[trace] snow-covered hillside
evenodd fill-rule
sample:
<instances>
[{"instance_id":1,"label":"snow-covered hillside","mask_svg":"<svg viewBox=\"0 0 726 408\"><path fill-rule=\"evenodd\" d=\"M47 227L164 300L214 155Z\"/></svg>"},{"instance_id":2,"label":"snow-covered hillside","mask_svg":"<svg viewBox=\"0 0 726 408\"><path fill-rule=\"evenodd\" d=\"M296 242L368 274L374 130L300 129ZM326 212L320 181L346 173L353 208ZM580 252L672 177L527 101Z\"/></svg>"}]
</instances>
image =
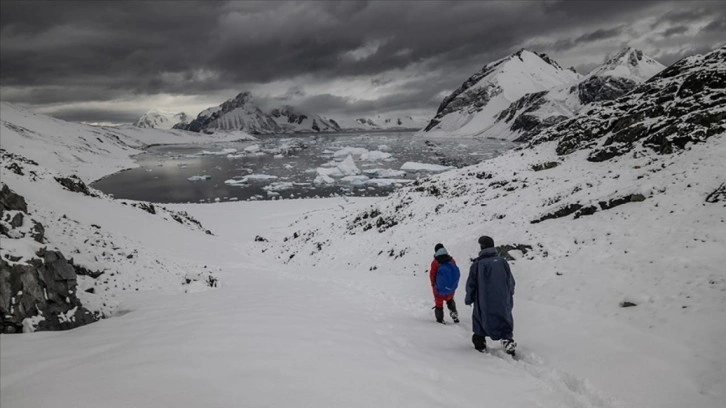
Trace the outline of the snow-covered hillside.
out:
<instances>
[{"instance_id":1,"label":"snow-covered hillside","mask_svg":"<svg viewBox=\"0 0 726 408\"><path fill-rule=\"evenodd\" d=\"M175 113L163 112L155 110L151 110L140 117L134 124L134 126L145 128L171 129L178 124L181 126L188 124L192 119L190 116L183 112Z\"/></svg>"},{"instance_id":2,"label":"snow-covered hillside","mask_svg":"<svg viewBox=\"0 0 726 408\"><path fill-rule=\"evenodd\" d=\"M0 131L2 131L2 149L22 156L40 163L46 168L57 169L77 175L87 183L114 172L137 166L130 156L139 153L144 146L154 144L195 143L208 143L215 141L249 140L254 138L244 133L218 133L202 136L196 133L178 130L164 130L132 126L110 127L100 127L68 122L42 115L32 113L3 101L0 105Z\"/></svg>"},{"instance_id":3,"label":"snow-covered hillside","mask_svg":"<svg viewBox=\"0 0 726 408\"><path fill-rule=\"evenodd\" d=\"M565 119L573 117L587 104L615 99L623 95L665 68L664 66L646 55L641 51L627 47L608 60L601 66L594 69L587 75L570 82L553 87L547 81L541 85L545 90L525 93L506 107L476 122L474 126L465 126L461 130L452 128L448 134L498 138L521 141L526 141L544 129ZM441 111L426 129L424 134L436 136L437 125L432 126L439 118ZM471 110L472 106L470 102L463 107Z\"/></svg>"},{"instance_id":4,"label":"snow-covered hillside","mask_svg":"<svg viewBox=\"0 0 726 408\"><path fill-rule=\"evenodd\" d=\"M513 256L517 287L519 331L545 330L553 337L540 344L525 342L533 351L547 347L546 363L577 370L609 395L620 397L626 406L718 406L726 400L726 353L726 271L723 267L726 241L726 115L724 49L702 56L687 58L635 90L631 97L563 123L534 144L477 165L422 180L361 211L312 214L291 225L287 235L259 245L280 261L302 269L306 264L327 271L330 279L341 270L356 270L365 273L412 277L425 285L427 267L434 243L443 242L456 259L465 260L477 252L476 238L482 234L493 235L501 250ZM618 154L602 157L602 143L618 147ZM643 135L626 141L618 138L618 129L630 129L629 135ZM374 283L366 289L385 297L386 289ZM549 310L534 320L532 307ZM576 316L562 317L564 310L575 311ZM587 355L581 353L582 348L594 347ZM645 114L659 108L660 116ZM629 110L618 113L616 105Z\"/></svg>"},{"instance_id":5,"label":"snow-covered hillside","mask_svg":"<svg viewBox=\"0 0 726 408\"><path fill-rule=\"evenodd\" d=\"M323 117L319 115L302 112L291 106L285 106L264 111L257 105L250 92L242 92L234 98L230 99L218 106L209 108L199 113L198 117L187 124L181 124L174 127L195 132L205 132L238 130L247 132L251 134L269 134L311 132L326 132L339 131L340 127L334 120Z\"/></svg>"}]
</instances>

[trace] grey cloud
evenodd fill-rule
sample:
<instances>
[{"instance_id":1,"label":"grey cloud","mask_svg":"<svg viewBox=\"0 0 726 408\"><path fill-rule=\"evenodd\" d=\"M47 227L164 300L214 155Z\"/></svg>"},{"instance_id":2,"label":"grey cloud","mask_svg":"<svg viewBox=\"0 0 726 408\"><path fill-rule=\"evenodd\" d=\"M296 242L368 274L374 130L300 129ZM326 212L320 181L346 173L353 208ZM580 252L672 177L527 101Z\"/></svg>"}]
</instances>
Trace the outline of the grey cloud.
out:
<instances>
[{"instance_id":1,"label":"grey cloud","mask_svg":"<svg viewBox=\"0 0 726 408\"><path fill-rule=\"evenodd\" d=\"M142 114L146 112L146 108L134 111L106 110L102 109L66 108L61 107L54 112L53 116L63 120L78 122L101 123L131 123L137 120Z\"/></svg>"},{"instance_id":2,"label":"grey cloud","mask_svg":"<svg viewBox=\"0 0 726 408\"><path fill-rule=\"evenodd\" d=\"M372 87L389 86L399 78L382 74L392 71L415 77L425 72L439 72L441 78L418 83L421 92L401 88L399 95L382 98L379 103L340 101L344 109L389 109L406 104L434 110L440 101L430 102L431 96L456 87L482 65L506 55L537 38L544 52L566 53L575 48L610 41L614 44L627 44L630 24L654 16L672 32L677 26L705 19L723 22L724 6L712 3L642 2L585 2L554 1L538 2L283 2L161 2L5 2L0 3L0 53L0 86L9 89L28 88L25 92L9 92L15 100L38 106L61 102L100 101L161 93L199 96L263 86L269 82L301 78L321 85L334 78L369 78ZM293 90L283 100L307 100L313 106L336 108L325 91L317 101L314 95L300 95ZM711 34L691 38L695 48L714 41L711 37L723 32L722 23L703 30ZM589 66L593 61L575 61L575 66Z\"/></svg>"},{"instance_id":3,"label":"grey cloud","mask_svg":"<svg viewBox=\"0 0 726 408\"><path fill-rule=\"evenodd\" d=\"M726 30L726 20L722 19L718 19L718 20L711 21L710 23L703 28L703 31L710 32L725 32Z\"/></svg>"},{"instance_id":4,"label":"grey cloud","mask_svg":"<svg viewBox=\"0 0 726 408\"><path fill-rule=\"evenodd\" d=\"M689 28L686 26L675 26L667 29L663 32L663 36L665 37L669 37L682 34L688 31Z\"/></svg>"}]
</instances>

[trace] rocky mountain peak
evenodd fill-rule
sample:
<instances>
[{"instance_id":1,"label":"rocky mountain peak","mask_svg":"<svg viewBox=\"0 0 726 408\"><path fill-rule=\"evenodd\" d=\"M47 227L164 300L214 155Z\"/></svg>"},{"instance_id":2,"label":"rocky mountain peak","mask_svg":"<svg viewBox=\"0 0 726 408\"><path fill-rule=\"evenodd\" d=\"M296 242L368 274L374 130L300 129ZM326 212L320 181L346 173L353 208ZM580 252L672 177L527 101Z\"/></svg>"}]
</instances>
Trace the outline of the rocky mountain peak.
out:
<instances>
[{"instance_id":1,"label":"rocky mountain peak","mask_svg":"<svg viewBox=\"0 0 726 408\"><path fill-rule=\"evenodd\" d=\"M596 68L588 75L590 77L601 76L609 76L623 78L638 82L642 82L650 78L666 67L640 50L630 47L626 47L611 57L601 66Z\"/></svg>"},{"instance_id":2,"label":"rocky mountain peak","mask_svg":"<svg viewBox=\"0 0 726 408\"><path fill-rule=\"evenodd\" d=\"M140 117L134 124L134 126L145 128L149 128L170 129L177 124L186 124L191 121L191 117L183 112L174 113L164 112L154 109L152 109Z\"/></svg>"}]
</instances>

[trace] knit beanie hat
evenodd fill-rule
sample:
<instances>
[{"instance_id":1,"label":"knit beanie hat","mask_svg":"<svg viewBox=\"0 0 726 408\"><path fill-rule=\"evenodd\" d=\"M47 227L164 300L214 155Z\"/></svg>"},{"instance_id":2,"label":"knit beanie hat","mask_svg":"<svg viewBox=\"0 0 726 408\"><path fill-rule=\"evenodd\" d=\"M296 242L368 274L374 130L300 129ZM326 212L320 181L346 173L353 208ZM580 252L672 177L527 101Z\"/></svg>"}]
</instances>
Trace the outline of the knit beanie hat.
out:
<instances>
[{"instance_id":1,"label":"knit beanie hat","mask_svg":"<svg viewBox=\"0 0 726 408\"><path fill-rule=\"evenodd\" d=\"M444 247L445 246L441 243L437 243L435 246L434 250L435 252Z\"/></svg>"},{"instance_id":2,"label":"knit beanie hat","mask_svg":"<svg viewBox=\"0 0 726 408\"><path fill-rule=\"evenodd\" d=\"M492 238L488 236L481 236L478 240L481 249L484 249L494 247L494 242Z\"/></svg>"},{"instance_id":3,"label":"knit beanie hat","mask_svg":"<svg viewBox=\"0 0 726 408\"><path fill-rule=\"evenodd\" d=\"M444 255L448 255L448 251L443 246L436 251L434 256L437 257Z\"/></svg>"}]
</instances>

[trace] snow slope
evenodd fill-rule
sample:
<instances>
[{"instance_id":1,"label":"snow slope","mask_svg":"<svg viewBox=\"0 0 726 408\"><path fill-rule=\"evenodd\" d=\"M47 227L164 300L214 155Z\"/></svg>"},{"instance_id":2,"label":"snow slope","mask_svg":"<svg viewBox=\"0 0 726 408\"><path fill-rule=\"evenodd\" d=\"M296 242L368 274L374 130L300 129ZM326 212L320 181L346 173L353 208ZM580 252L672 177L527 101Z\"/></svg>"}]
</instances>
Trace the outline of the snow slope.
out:
<instances>
[{"instance_id":1,"label":"snow slope","mask_svg":"<svg viewBox=\"0 0 726 408\"><path fill-rule=\"evenodd\" d=\"M208 135L201 135L187 131L143 128L133 126L111 127L100 127L68 122L42 115L35 114L3 101L0 105L0 130L2 134L2 149L15 153L36 161L48 168L78 175L85 181L89 182L120 170L137 166L130 156L139 153L145 145L183 143L209 143L215 141L228 141L244 139L254 139L250 135L242 133L219 133Z\"/></svg>"},{"instance_id":2,"label":"snow slope","mask_svg":"<svg viewBox=\"0 0 726 408\"><path fill-rule=\"evenodd\" d=\"M134 126L145 128L171 129L178 124L184 125L189 123L192 119L190 116L183 112L175 113L163 112L155 110L151 110L140 117L134 124Z\"/></svg>"}]
</instances>

